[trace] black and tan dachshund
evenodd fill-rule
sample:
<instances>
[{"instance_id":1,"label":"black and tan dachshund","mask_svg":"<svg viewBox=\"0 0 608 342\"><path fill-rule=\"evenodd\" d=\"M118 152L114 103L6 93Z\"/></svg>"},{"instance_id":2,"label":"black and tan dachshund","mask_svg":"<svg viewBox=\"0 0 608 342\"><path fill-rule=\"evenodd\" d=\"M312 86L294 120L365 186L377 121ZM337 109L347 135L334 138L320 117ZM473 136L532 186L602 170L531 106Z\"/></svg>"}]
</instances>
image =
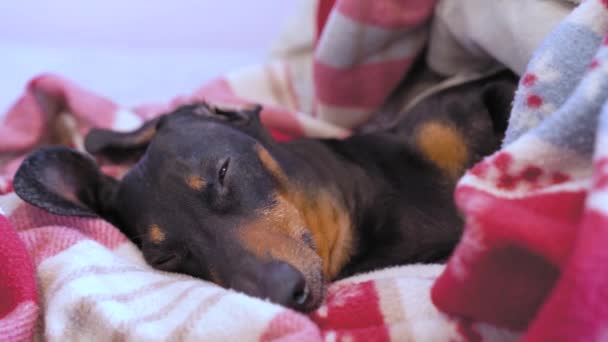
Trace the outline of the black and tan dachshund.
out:
<instances>
[{"instance_id":1,"label":"black and tan dachshund","mask_svg":"<svg viewBox=\"0 0 608 342\"><path fill-rule=\"evenodd\" d=\"M100 217L112 223L140 247L147 262L160 270L183 273L302 311L311 311L322 302L326 282L357 273L395 265L443 260L449 256L461 235L462 221L453 203L452 194L457 180L471 165L497 149L506 126L516 82L511 74L500 74L443 90L423 100L402 116L396 125L378 132L356 135L342 140L303 138L284 143L275 142L260 123L260 106L237 110L218 108L205 103L188 105L146 123L138 130L128 133L94 129L86 138L85 147L93 155L115 163L133 159L138 161L120 181L102 174L92 158L69 148L56 146L41 148L26 159L15 176L14 189L24 201L59 215Z\"/></svg>"}]
</instances>

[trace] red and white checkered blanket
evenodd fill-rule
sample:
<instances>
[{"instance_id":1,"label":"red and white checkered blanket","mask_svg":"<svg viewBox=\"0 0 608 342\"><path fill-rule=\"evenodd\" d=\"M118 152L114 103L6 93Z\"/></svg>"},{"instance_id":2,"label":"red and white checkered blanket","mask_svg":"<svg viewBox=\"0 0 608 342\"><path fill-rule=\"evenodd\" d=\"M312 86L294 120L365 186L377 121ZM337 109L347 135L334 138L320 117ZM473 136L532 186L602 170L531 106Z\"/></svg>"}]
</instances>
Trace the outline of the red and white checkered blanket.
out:
<instances>
[{"instance_id":1,"label":"red and white checkered blanket","mask_svg":"<svg viewBox=\"0 0 608 342\"><path fill-rule=\"evenodd\" d=\"M50 340L193 340L376 341L395 340L448 341L514 340L522 336L530 340L599 340L608 338L607 286L605 245L608 241L605 186L606 127L597 124L600 106L608 99L608 55L599 43L608 30L607 1L587 0L556 29L534 57L520 85L504 149L475 166L461 181L455 196L467 219L465 236L447 265L412 265L383 270L347 279L330 285L325 303L309 317L190 277L156 271L146 265L136 247L115 228L102 220L55 216L22 203L11 190L12 175L25 155L43 143L61 143L82 149L82 136L93 126L127 130L182 103L200 99L227 104L258 102L265 104L262 120L279 141L299 136L347 136L353 128L368 120L401 80L426 41L435 0L321 1L315 13L317 32L313 60L301 55L237 72L210 82L189 96L175 99L171 104L124 108L57 75L42 75L29 82L23 96L10 109L0 125L0 317L0 340L30 340L35 334ZM108 173L117 175L122 171L106 168Z\"/></svg>"}]
</instances>

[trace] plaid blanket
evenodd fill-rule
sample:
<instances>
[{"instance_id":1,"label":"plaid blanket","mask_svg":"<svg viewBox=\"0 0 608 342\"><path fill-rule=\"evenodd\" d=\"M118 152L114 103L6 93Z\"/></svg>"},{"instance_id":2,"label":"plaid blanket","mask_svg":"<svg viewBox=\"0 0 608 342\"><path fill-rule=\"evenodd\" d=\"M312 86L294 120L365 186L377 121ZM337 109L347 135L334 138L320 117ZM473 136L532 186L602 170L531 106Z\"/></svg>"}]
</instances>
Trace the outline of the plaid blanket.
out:
<instances>
[{"instance_id":1,"label":"plaid blanket","mask_svg":"<svg viewBox=\"0 0 608 342\"><path fill-rule=\"evenodd\" d=\"M504 149L480 163L462 179L455 196L467 219L465 236L447 265L408 265L353 277L330 285L324 305L308 316L186 276L160 272L147 266L137 248L116 229L103 220L59 217L22 203L11 190L12 175L25 155L41 144L59 143L82 149L82 136L93 126L125 130L136 128L144 121L181 104L203 99L222 104L264 103L262 120L278 141L301 136L345 136L371 118L401 81L429 38L433 44L437 19L429 23L436 2L428 0L320 1L314 14L314 55L288 53L289 57L263 66L241 70L208 83L189 96L179 97L170 103L124 108L57 75L42 75L29 82L23 95L9 110L0 125L0 259L0 340L30 340L34 335L49 340L238 340L375 341L394 340L449 341L514 340L522 336L529 339L602 340L608 315L604 305L607 278L602 275L604 231L603 174L606 164L601 108L608 98L608 50L600 43L608 30L607 1L586 0L554 31L536 53L520 83ZM104 172L119 177L124 170L106 166ZM441 61L438 51L429 58Z\"/></svg>"}]
</instances>

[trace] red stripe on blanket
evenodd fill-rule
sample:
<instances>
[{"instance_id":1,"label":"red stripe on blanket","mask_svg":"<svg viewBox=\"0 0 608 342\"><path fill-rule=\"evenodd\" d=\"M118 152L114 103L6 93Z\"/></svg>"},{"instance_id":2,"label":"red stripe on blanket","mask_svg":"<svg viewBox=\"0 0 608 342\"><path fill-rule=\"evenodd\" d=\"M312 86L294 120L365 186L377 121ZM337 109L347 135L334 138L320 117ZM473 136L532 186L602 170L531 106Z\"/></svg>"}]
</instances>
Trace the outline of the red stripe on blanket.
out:
<instances>
[{"instance_id":1,"label":"red stripe on blanket","mask_svg":"<svg viewBox=\"0 0 608 342\"><path fill-rule=\"evenodd\" d=\"M373 108L383 103L386 98L402 78L412 63L411 57L401 59L358 65L354 67L345 69L336 68L316 61L314 65L314 81L316 89L316 94L320 102L328 105L350 107Z\"/></svg>"},{"instance_id":2,"label":"red stripe on blanket","mask_svg":"<svg viewBox=\"0 0 608 342\"><path fill-rule=\"evenodd\" d=\"M54 105L60 110L69 110L78 117L86 120L91 124L98 127L110 127L114 119L114 114L118 108L113 102L106 98L82 88L66 78L51 74L44 74L33 79L29 84L28 89L35 93L42 92L46 95L53 97L54 103L41 103L41 105Z\"/></svg>"},{"instance_id":3,"label":"red stripe on blanket","mask_svg":"<svg viewBox=\"0 0 608 342\"><path fill-rule=\"evenodd\" d=\"M335 338L336 341L342 340L361 341L389 341L390 337L387 324L384 320L377 291L373 281L359 283L335 284L328 289L324 305L310 317L320 327L325 339Z\"/></svg>"},{"instance_id":4,"label":"red stripe on blanket","mask_svg":"<svg viewBox=\"0 0 608 342\"><path fill-rule=\"evenodd\" d=\"M75 229L63 226L46 226L34 229L28 229L20 233L20 237L26 245L29 252L33 259L35 265L37 266L48 258L52 257L69 248L79 242L86 239L86 236Z\"/></svg>"},{"instance_id":5,"label":"red stripe on blanket","mask_svg":"<svg viewBox=\"0 0 608 342\"><path fill-rule=\"evenodd\" d=\"M582 219L585 191L552 193L513 199L501 198L467 186L460 186L456 192L456 201L467 217L467 225L462 239L450 260L444 273L439 277L432 290L432 299L438 308L448 313L517 330L524 329L534 317L559 275L559 268L570 255L576 237L578 225Z\"/></svg>"},{"instance_id":6,"label":"red stripe on blanket","mask_svg":"<svg viewBox=\"0 0 608 342\"><path fill-rule=\"evenodd\" d=\"M271 341L278 342L317 341L321 340L319 329L312 322L302 315L289 311L285 310L273 318L259 340L263 342Z\"/></svg>"},{"instance_id":7,"label":"red stripe on blanket","mask_svg":"<svg viewBox=\"0 0 608 342\"><path fill-rule=\"evenodd\" d=\"M337 4L337 10L356 21L370 25L379 26L385 28L397 29L411 27L419 25L426 21L432 15L436 0L394 0L372 1L350 0L339 0Z\"/></svg>"},{"instance_id":8,"label":"red stripe on blanket","mask_svg":"<svg viewBox=\"0 0 608 342\"><path fill-rule=\"evenodd\" d=\"M556 265L560 265L569 255L571 251L572 241L576 235L576 226L580 221L583 214L586 191L549 193L532 195L525 197L512 199L506 198L500 198L469 186L460 186L455 193L455 201L462 211L477 222L483 222L484 239L489 243L500 242L506 243L512 242L529 249L536 251Z\"/></svg>"},{"instance_id":9,"label":"red stripe on blanket","mask_svg":"<svg viewBox=\"0 0 608 342\"><path fill-rule=\"evenodd\" d=\"M10 109L5 115L3 123L0 127L0 153L5 153L28 149L34 146L41 138L46 119L32 93L26 92Z\"/></svg>"},{"instance_id":10,"label":"red stripe on blanket","mask_svg":"<svg viewBox=\"0 0 608 342\"><path fill-rule=\"evenodd\" d=\"M218 102L227 104L242 105L250 103L250 102L236 96L227 79L223 78L217 78L207 83L196 91L191 97L197 98L202 101L203 99L214 102ZM192 99L187 98L186 102L190 102ZM176 102L174 99L173 103L175 106ZM180 105L186 101L181 101Z\"/></svg>"},{"instance_id":11,"label":"red stripe on blanket","mask_svg":"<svg viewBox=\"0 0 608 342\"><path fill-rule=\"evenodd\" d=\"M1 239L0 248L0 282L0 319L1 321L21 304L28 301L37 303L38 299L37 294L37 290L34 275L34 267L25 245L13 228L8 220L4 216L0 215L0 235ZM3 320L2 325L6 324Z\"/></svg>"},{"instance_id":12,"label":"red stripe on blanket","mask_svg":"<svg viewBox=\"0 0 608 342\"><path fill-rule=\"evenodd\" d=\"M17 307L4 317L0 316L0 340L13 342L20 341L32 341L39 311L38 303L29 300L20 303Z\"/></svg>"},{"instance_id":13,"label":"red stripe on blanket","mask_svg":"<svg viewBox=\"0 0 608 342\"><path fill-rule=\"evenodd\" d=\"M25 152L20 156L14 156L13 160L6 161L2 168L0 170L0 195L6 195L14 191L13 186L13 178L15 173L25 157L26 153ZM0 145L2 139L0 137Z\"/></svg>"},{"instance_id":14,"label":"red stripe on blanket","mask_svg":"<svg viewBox=\"0 0 608 342\"><path fill-rule=\"evenodd\" d=\"M534 316L559 275L559 270L540 257L522 248L510 245L499 248L493 248L477 255L466 264L457 266L469 269L463 279L460 275L463 270L455 270L456 266L451 262L432 288L431 297L434 304L445 313L471 318L476 321L489 323L516 330L525 329L528 324ZM465 248L458 247L456 253L467 254Z\"/></svg>"},{"instance_id":15,"label":"red stripe on blanket","mask_svg":"<svg viewBox=\"0 0 608 342\"><path fill-rule=\"evenodd\" d=\"M9 193L14 191L12 179L9 179L2 176L0 176L0 196L9 194Z\"/></svg>"},{"instance_id":16,"label":"red stripe on blanket","mask_svg":"<svg viewBox=\"0 0 608 342\"><path fill-rule=\"evenodd\" d=\"M460 335L460 336L464 338L464 341L471 342L483 342L483 338L477 329L475 328L474 323L471 319L465 318L455 319L457 326L457 331ZM454 342L459 340L454 339L449 342Z\"/></svg>"},{"instance_id":17,"label":"red stripe on blanket","mask_svg":"<svg viewBox=\"0 0 608 342\"><path fill-rule=\"evenodd\" d=\"M8 218L18 231L23 230L32 230L32 228L49 227L49 226L66 227L84 236L95 240L108 248L112 249L129 240L120 231L109 223L101 219L86 218L55 215L43 210L27 204L23 204L16 208ZM61 251L60 249L47 256L52 256ZM60 243L66 248L72 244L67 245Z\"/></svg>"},{"instance_id":18,"label":"red stripe on blanket","mask_svg":"<svg viewBox=\"0 0 608 342\"><path fill-rule=\"evenodd\" d=\"M299 122L296 118L294 113L277 107L266 106L261 113L261 120L265 127L269 129L272 136L278 141L283 141L290 140L294 138L303 137L305 134Z\"/></svg>"},{"instance_id":19,"label":"red stripe on blanket","mask_svg":"<svg viewBox=\"0 0 608 342\"><path fill-rule=\"evenodd\" d=\"M586 213L584 221L580 227L574 251L557 284L534 322L525 336L524 341L605 341L608 337L606 322L608 315L608 274L606 270L608 263L608 218L605 213L590 210Z\"/></svg>"},{"instance_id":20,"label":"red stripe on blanket","mask_svg":"<svg viewBox=\"0 0 608 342\"><path fill-rule=\"evenodd\" d=\"M25 94L12 106L6 114L4 122L0 127L0 152L11 152L31 148L40 141L49 120L54 116L64 111L68 111L80 120L94 126L105 127L111 127L117 106L107 99L83 89L66 79L52 74L43 74L31 80L27 85Z\"/></svg>"},{"instance_id":21,"label":"red stripe on blanket","mask_svg":"<svg viewBox=\"0 0 608 342\"><path fill-rule=\"evenodd\" d=\"M318 42L322 32L328 19L330 14L334 7L336 0L320 0L318 3L316 19L315 46L317 42Z\"/></svg>"}]
</instances>

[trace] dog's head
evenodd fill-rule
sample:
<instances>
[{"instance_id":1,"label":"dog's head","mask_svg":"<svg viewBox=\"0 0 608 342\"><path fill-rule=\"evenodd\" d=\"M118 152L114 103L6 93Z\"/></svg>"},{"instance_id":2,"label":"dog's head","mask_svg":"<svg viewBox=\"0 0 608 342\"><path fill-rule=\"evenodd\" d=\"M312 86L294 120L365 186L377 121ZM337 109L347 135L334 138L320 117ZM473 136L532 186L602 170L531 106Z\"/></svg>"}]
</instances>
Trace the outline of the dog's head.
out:
<instances>
[{"instance_id":1,"label":"dog's head","mask_svg":"<svg viewBox=\"0 0 608 342\"><path fill-rule=\"evenodd\" d=\"M259 122L260 107L238 110L227 110L200 104L182 107L172 113L146 123L137 132L121 133L104 130L94 130L86 137L85 146L90 153L113 162L120 162L134 158L139 160L120 181L103 175L90 157L65 147L48 147L40 149L25 160L15 176L14 187L20 197L32 204L59 215L101 217L113 223L141 247L145 259L157 269L184 273L303 311L316 307L322 299L324 282L323 267L312 236L297 208L284 194L287 180L269 149L276 145Z\"/></svg>"}]
</instances>

